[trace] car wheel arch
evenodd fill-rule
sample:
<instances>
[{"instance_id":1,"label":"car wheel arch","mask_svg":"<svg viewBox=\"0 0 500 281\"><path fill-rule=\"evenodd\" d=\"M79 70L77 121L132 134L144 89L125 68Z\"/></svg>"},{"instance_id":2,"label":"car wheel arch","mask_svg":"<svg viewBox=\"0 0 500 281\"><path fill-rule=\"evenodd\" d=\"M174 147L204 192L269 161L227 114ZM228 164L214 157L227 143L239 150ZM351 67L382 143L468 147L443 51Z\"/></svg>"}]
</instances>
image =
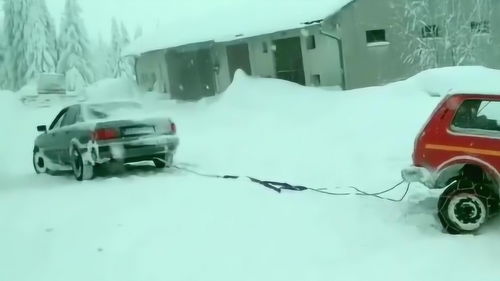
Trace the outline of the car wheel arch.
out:
<instances>
[{"instance_id":1,"label":"car wheel arch","mask_svg":"<svg viewBox=\"0 0 500 281\"><path fill-rule=\"evenodd\" d=\"M467 158L455 159L440 166L437 173L435 184L436 188L443 188L448 185L450 180L459 176L465 176L473 180L481 181L485 180L491 182L495 188L494 192L499 195L500 191L500 179L498 171L491 165L481 160L470 157L465 157Z\"/></svg>"}]
</instances>

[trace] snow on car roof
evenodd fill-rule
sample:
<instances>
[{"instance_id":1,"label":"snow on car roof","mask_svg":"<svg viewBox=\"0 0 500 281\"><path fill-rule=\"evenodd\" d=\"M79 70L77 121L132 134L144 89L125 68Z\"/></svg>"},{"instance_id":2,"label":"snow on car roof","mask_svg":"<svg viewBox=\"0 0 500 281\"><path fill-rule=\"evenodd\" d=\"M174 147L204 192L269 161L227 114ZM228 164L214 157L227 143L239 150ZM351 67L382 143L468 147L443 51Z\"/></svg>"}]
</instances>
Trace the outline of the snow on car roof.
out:
<instances>
[{"instance_id":1,"label":"snow on car roof","mask_svg":"<svg viewBox=\"0 0 500 281\"><path fill-rule=\"evenodd\" d=\"M354 0L317 0L313 1L301 0L256 0L236 5L229 3L225 6L219 5L211 10L207 10L204 16L186 17L186 13L179 13L178 17L171 18L163 27L159 27L155 32L143 35L129 45L121 55L139 55L146 52L202 42L225 42L260 35L303 27L319 22L328 16L337 12Z\"/></svg>"},{"instance_id":2,"label":"snow on car roof","mask_svg":"<svg viewBox=\"0 0 500 281\"><path fill-rule=\"evenodd\" d=\"M482 96L500 96L500 90L496 89L496 90L487 91L483 90L452 90L447 93L449 95L470 95L475 96L473 95Z\"/></svg>"}]
</instances>

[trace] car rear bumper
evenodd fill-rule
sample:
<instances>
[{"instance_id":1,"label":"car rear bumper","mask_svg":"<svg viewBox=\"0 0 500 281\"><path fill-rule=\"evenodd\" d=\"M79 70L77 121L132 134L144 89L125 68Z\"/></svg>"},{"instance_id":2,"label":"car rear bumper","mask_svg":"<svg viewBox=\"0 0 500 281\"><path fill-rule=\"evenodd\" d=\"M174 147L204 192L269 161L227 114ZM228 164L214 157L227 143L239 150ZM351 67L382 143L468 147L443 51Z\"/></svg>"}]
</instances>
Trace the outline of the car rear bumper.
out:
<instances>
[{"instance_id":1,"label":"car rear bumper","mask_svg":"<svg viewBox=\"0 0 500 281\"><path fill-rule=\"evenodd\" d=\"M118 160L126 162L135 162L147 160L151 160L158 157L165 158L165 156L172 157L175 153L179 144L179 140L177 136L169 135L163 135L161 136L155 136L123 141L125 140L112 141L97 143L92 152L92 158L95 163L102 164L114 160Z\"/></svg>"},{"instance_id":2,"label":"car rear bumper","mask_svg":"<svg viewBox=\"0 0 500 281\"><path fill-rule=\"evenodd\" d=\"M430 188L434 187L434 181L431 173L426 168L414 166L410 166L402 170L401 173L403 180L404 180L409 183L419 182Z\"/></svg>"}]
</instances>

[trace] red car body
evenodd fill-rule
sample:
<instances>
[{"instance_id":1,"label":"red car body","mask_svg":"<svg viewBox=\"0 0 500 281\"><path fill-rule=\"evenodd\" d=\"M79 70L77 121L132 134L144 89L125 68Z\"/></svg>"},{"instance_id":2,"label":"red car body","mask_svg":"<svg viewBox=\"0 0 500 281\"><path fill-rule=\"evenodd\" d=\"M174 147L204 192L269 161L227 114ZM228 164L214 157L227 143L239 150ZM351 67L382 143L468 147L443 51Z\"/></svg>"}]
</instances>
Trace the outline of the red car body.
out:
<instances>
[{"instance_id":1,"label":"red car body","mask_svg":"<svg viewBox=\"0 0 500 281\"><path fill-rule=\"evenodd\" d=\"M445 188L438 202L438 215L441 222L446 231L454 234L475 232L490 217L500 211L499 185L500 181L500 95L488 94L452 94L444 98L434 111L416 139L413 155L413 166L403 170L402 175L407 182L420 182L430 188L436 189Z\"/></svg>"},{"instance_id":2,"label":"red car body","mask_svg":"<svg viewBox=\"0 0 500 281\"><path fill-rule=\"evenodd\" d=\"M495 133L483 132L474 129L466 130L453 130L452 122L457 114L458 108L467 100L500 102L500 95L459 94L455 94L447 97L439 104L424 127L416 138L413 156L413 164L422 174L420 180L430 188L437 188L444 187L441 183L454 174L458 167L462 167L467 164L479 167L493 180L497 183L500 178L499 174L500 168L500 131L495 137Z\"/></svg>"}]
</instances>

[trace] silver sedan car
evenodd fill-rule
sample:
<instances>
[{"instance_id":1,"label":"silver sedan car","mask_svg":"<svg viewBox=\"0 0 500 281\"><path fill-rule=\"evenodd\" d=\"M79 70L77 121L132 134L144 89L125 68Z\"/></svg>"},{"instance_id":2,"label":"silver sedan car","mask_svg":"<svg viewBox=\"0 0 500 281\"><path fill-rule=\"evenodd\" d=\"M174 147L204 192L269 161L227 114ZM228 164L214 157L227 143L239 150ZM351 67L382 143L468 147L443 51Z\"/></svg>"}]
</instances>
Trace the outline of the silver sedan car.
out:
<instances>
[{"instance_id":1,"label":"silver sedan car","mask_svg":"<svg viewBox=\"0 0 500 281\"><path fill-rule=\"evenodd\" d=\"M35 139L33 154L33 163L36 173L47 173L59 171L73 171L75 178L80 181L93 179L96 167L110 162L125 163L144 161L153 161L157 168L162 168L172 165L174 155L177 149L179 142L176 132L176 125L171 119L165 116L156 116L147 112L139 103L128 101L119 101L115 102L95 103L80 103L65 108L60 111L48 128L44 125L36 127L41 134Z\"/></svg>"}]
</instances>

